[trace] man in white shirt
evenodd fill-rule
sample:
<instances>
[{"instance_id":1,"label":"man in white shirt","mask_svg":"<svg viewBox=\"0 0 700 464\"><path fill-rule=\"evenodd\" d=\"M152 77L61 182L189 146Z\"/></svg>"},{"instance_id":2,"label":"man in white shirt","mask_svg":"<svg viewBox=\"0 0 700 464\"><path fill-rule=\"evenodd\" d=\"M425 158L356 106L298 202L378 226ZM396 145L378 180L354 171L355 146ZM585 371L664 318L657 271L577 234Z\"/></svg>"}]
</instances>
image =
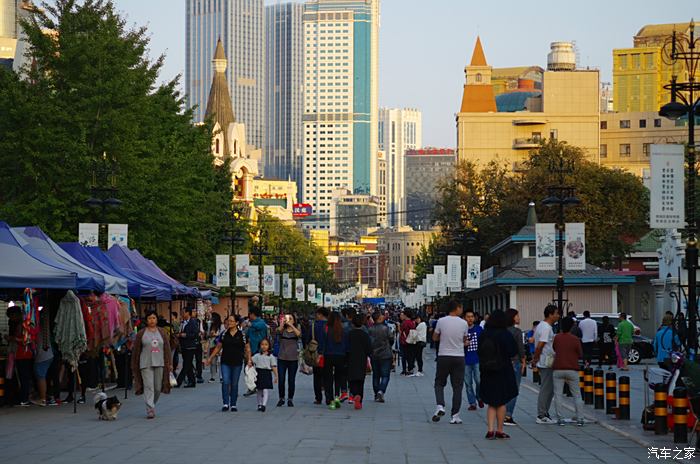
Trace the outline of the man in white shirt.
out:
<instances>
[{"instance_id":1,"label":"man in white shirt","mask_svg":"<svg viewBox=\"0 0 700 464\"><path fill-rule=\"evenodd\" d=\"M590 317L590 312L587 310L583 312L584 319L579 322L579 329L581 330L582 336L583 356L585 368L588 368L592 360L593 349L598 339L598 323Z\"/></svg>"},{"instance_id":2,"label":"man in white shirt","mask_svg":"<svg viewBox=\"0 0 700 464\"><path fill-rule=\"evenodd\" d=\"M433 340L439 343L439 347L434 388L437 406L436 411L432 418L432 422L438 422L445 413L444 389L449 375L453 392L451 412L452 416L450 423L455 424L463 423L459 416L462 400L462 390L464 383L465 363L464 359L465 355L464 349L465 342L468 338L468 324L461 318L462 312L462 306L458 301L452 300L449 305L449 315L438 320L433 335Z\"/></svg>"},{"instance_id":3,"label":"man in white shirt","mask_svg":"<svg viewBox=\"0 0 700 464\"><path fill-rule=\"evenodd\" d=\"M544 320L539 323L534 334L535 352L532 360L533 368L536 367L540 373L541 383L540 391L538 396L537 413L536 423L540 424L553 424L558 423L549 416L549 411L553 397L553 372L552 367L554 359L554 351L552 346L554 337L553 326L559 319L560 315L556 306L550 304L544 310Z\"/></svg>"}]
</instances>

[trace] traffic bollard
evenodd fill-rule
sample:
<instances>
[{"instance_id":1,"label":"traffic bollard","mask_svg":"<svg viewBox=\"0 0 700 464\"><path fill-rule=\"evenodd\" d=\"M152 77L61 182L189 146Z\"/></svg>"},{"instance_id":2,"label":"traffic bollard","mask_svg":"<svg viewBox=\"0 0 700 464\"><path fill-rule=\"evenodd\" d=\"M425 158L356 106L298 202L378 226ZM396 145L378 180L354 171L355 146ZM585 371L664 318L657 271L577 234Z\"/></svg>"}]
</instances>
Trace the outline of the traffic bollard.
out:
<instances>
[{"instance_id":1,"label":"traffic bollard","mask_svg":"<svg viewBox=\"0 0 700 464\"><path fill-rule=\"evenodd\" d=\"M584 379L585 373L583 368L580 368L578 372L579 372L579 383L581 398L584 398L585 392L585 383Z\"/></svg>"},{"instance_id":2,"label":"traffic bollard","mask_svg":"<svg viewBox=\"0 0 700 464\"><path fill-rule=\"evenodd\" d=\"M584 403L587 405L592 405L594 402L593 374L592 368L588 368L584 370Z\"/></svg>"},{"instance_id":3,"label":"traffic bollard","mask_svg":"<svg viewBox=\"0 0 700 464\"><path fill-rule=\"evenodd\" d=\"M687 422L688 420L688 401L686 389L682 387L674 388L673 395L673 408L672 408L674 423L674 443L688 443L688 438Z\"/></svg>"},{"instance_id":4,"label":"traffic bollard","mask_svg":"<svg viewBox=\"0 0 700 464\"><path fill-rule=\"evenodd\" d=\"M630 420L630 378L627 376L621 376L619 380L619 419L624 420Z\"/></svg>"},{"instance_id":5,"label":"traffic bollard","mask_svg":"<svg viewBox=\"0 0 700 464\"><path fill-rule=\"evenodd\" d=\"M664 384L660 383L655 385L654 392L654 413L655 435L664 435L668 433L668 429L667 416L668 412L667 407L667 388Z\"/></svg>"},{"instance_id":6,"label":"traffic bollard","mask_svg":"<svg viewBox=\"0 0 700 464\"><path fill-rule=\"evenodd\" d=\"M616 374L611 372L606 374L606 414L615 414L615 409L617 406L617 389Z\"/></svg>"},{"instance_id":7,"label":"traffic bollard","mask_svg":"<svg viewBox=\"0 0 700 464\"><path fill-rule=\"evenodd\" d=\"M604 391L604 372L601 370L595 370L594 373L594 409L605 409L605 405L604 402L605 398Z\"/></svg>"}]
</instances>

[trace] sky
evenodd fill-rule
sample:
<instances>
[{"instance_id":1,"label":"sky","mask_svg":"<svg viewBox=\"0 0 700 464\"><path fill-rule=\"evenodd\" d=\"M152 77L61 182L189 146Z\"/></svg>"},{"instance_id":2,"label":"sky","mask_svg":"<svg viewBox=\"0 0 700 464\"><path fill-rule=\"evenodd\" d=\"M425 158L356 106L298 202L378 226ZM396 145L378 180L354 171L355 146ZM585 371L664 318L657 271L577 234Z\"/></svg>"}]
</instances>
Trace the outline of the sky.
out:
<instances>
[{"instance_id":1,"label":"sky","mask_svg":"<svg viewBox=\"0 0 700 464\"><path fill-rule=\"evenodd\" d=\"M464 67L469 62L477 35L481 38L487 60L494 67L537 65L545 68L550 43L556 41L576 41L582 67L600 68L602 82L612 82L612 49L632 47L633 36L646 24L685 22L700 17L700 3L696 0L578 0L539 0L528 2L512 0L487 1L460 0L381 0L379 106L420 109L423 115L423 146L456 147L455 114L459 108L464 80ZM185 0L114 0L117 9L126 15L129 23L147 27L151 38L150 51L154 58L165 53L166 59L161 78L167 80L185 72Z\"/></svg>"}]
</instances>

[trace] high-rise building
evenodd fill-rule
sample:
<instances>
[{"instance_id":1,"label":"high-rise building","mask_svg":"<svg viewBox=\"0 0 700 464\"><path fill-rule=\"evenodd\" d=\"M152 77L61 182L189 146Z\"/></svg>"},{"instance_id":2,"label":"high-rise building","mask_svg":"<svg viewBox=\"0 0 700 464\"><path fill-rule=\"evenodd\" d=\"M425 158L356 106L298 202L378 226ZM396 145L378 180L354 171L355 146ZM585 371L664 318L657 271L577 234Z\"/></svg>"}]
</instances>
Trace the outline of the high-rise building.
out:
<instances>
[{"instance_id":1,"label":"high-rise building","mask_svg":"<svg viewBox=\"0 0 700 464\"><path fill-rule=\"evenodd\" d=\"M377 153L378 173L378 188L379 212L378 223L379 227L387 227L388 223L387 216L387 164L386 155L384 151L379 150Z\"/></svg>"},{"instance_id":2,"label":"high-rise building","mask_svg":"<svg viewBox=\"0 0 700 464\"><path fill-rule=\"evenodd\" d=\"M388 226L395 226L405 225L405 215L400 213L406 209L404 184L405 170L404 156L407 150L413 150L422 147L422 116L420 111L416 109L400 109L380 108L379 113L378 141L379 149L385 152L386 160L386 197Z\"/></svg>"},{"instance_id":3,"label":"high-rise building","mask_svg":"<svg viewBox=\"0 0 700 464\"><path fill-rule=\"evenodd\" d=\"M456 161L454 149L426 148L418 150L408 150L405 155L406 214L406 223L416 230L430 230L433 226L433 213L439 193L438 188L439 184L447 179L453 174Z\"/></svg>"},{"instance_id":4,"label":"high-rise building","mask_svg":"<svg viewBox=\"0 0 700 464\"><path fill-rule=\"evenodd\" d=\"M232 100L234 112L238 120L245 124L248 143L262 149L264 142L264 88L265 84L264 59L264 0L186 0L186 55L185 88L189 107L195 107L194 118L196 122L203 121L209 89L213 76L211 63L218 39L222 40L228 62L227 78Z\"/></svg>"},{"instance_id":5,"label":"high-rise building","mask_svg":"<svg viewBox=\"0 0 700 464\"><path fill-rule=\"evenodd\" d=\"M661 106L670 101L670 91L662 87L670 83L672 75L678 75L680 81L687 81L685 66L681 64L682 60L673 65L667 62L662 51L664 43L670 38L674 31L678 34L688 33L689 23L678 23L674 24L647 25L641 28L633 40L633 48L613 49L613 106L615 112L658 112Z\"/></svg>"},{"instance_id":6,"label":"high-rise building","mask_svg":"<svg viewBox=\"0 0 700 464\"><path fill-rule=\"evenodd\" d=\"M280 3L266 6L265 11L266 79L265 90L266 121L265 128L265 176L286 180L290 179L296 182L298 192L302 192L303 134L303 125L302 121L304 100L303 83L304 64L302 16L304 6L300 3Z\"/></svg>"},{"instance_id":7,"label":"high-rise building","mask_svg":"<svg viewBox=\"0 0 700 464\"><path fill-rule=\"evenodd\" d=\"M303 17L305 66L304 79L304 144L303 201L313 206L315 215L311 223L314 228L328 228L333 190L346 187L356 194L377 195L378 60L379 0L310 0L305 4Z\"/></svg>"}]
</instances>

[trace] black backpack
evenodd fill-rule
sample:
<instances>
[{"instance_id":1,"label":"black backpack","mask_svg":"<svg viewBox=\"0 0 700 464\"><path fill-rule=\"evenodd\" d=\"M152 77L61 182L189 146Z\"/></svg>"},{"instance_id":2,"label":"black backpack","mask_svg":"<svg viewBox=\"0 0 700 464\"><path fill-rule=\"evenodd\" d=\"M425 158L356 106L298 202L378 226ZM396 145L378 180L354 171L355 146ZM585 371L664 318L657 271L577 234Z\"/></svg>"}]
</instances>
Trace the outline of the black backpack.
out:
<instances>
[{"instance_id":1,"label":"black backpack","mask_svg":"<svg viewBox=\"0 0 700 464\"><path fill-rule=\"evenodd\" d=\"M503 369L505 365L501 353L500 347L496 340L492 337L483 335L479 337L477 351L479 359L479 366L481 370L488 371L495 371Z\"/></svg>"}]
</instances>

